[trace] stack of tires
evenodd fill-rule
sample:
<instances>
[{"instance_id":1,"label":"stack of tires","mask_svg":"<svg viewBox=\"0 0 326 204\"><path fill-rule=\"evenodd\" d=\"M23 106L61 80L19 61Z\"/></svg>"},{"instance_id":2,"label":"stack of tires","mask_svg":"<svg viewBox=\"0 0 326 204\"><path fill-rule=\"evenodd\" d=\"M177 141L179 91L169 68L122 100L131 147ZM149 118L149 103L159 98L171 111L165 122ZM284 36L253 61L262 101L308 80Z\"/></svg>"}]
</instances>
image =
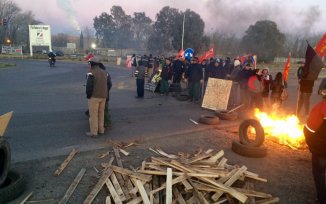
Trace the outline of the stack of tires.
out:
<instances>
[{"instance_id":1,"label":"stack of tires","mask_svg":"<svg viewBox=\"0 0 326 204\"><path fill-rule=\"evenodd\" d=\"M9 142L0 136L0 204L6 203L17 198L18 198L18 196L22 194L24 190L25 184L23 176L21 174L14 171L10 171L11 154Z\"/></svg>"},{"instance_id":2,"label":"stack of tires","mask_svg":"<svg viewBox=\"0 0 326 204\"><path fill-rule=\"evenodd\" d=\"M239 135L240 141L235 141L235 139L232 143L232 150L236 153L243 156L256 158L265 157L267 154L267 150L266 146L263 145L265 137L264 132L264 130L259 121L253 119L249 119L242 122L239 127ZM250 126L254 128L256 133L256 135L255 139L250 139L248 135L248 129Z\"/></svg>"}]
</instances>

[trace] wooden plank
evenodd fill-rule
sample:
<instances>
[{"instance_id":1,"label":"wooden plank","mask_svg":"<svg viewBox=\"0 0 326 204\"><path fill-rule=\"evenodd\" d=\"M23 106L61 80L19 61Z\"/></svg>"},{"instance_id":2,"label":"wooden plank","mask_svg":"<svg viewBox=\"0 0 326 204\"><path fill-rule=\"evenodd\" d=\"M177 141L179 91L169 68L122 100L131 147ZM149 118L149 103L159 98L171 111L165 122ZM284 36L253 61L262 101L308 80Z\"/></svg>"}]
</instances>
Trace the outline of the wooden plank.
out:
<instances>
[{"instance_id":1,"label":"wooden plank","mask_svg":"<svg viewBox=\"0 0 326 204\"><path fill-rule=\"evenodd\" d=\"M219 152L207 159L209 160L206 160L213 163L217 163L218 159L219 159L224 155L224 151L222 150L219 151Z\"/></svg>"},{"instance_id":2,"label":"wooden plank","mask_svg":"<svg viewBox=\"0 0 326 204\"><path fill-rule=\"evenodd\" d=\"M188 162L189 164L197 162L212 156L212 153L207 154L205 153L201 154L200 154L193 158Z\"/></svg>"},{"instance_id":3,"label":"wooden plank","mask_svg":"<svg viewBox=\"0 0 326 204\"><path fill-rule=\"evenodd\" d=\"M108 196L107 195L105 204L111 204L111 198L112 197Z\"/></svg>"},{"instance_id":4,"label":"wooden plank","mask_svg":"<svg viewBox=\"0 0 326 204\"><path fill-rule=\"evenodd\" d=\"M120 148L119 147L119 151L126 156L129 156L130 153Z\"/></svg>"},{"instance_id":5,"label":"wooden plank","mask_svg":"<svg viewBox=\"0 0 326 204\"><path fill-rule=\"evenodd\" d=\"M248 196L250 196L260 198L272 198L272 195L270 194L265 193L261 192L258 192L253 190L241 188L232 187L236 190Z\"/></svg>"},{"instance_id":6,"label":"wooden plank","mask_svg":"<svg viewBox=\"0 0 326 204\"><path fill-rule=\"evenodd\" d=\"M191 173L177 172L173 172L173 175L178 176L184 175L187 174L187 176L192 177L200 177L217 178L221 176L221 175L223 176L226 174L224 173L220 174L208 173ZM138 172L143 174L154 175L159 175L164 176L166 175L166 171L157 171L143 170L145 171L139 170Z\"/></svg>"},{"instance_id":7,"label":"wooden plank","mask_svg":"<svg viewBox=\"0 0 326 204\"><path fill-rule=\"evenodd\" d=\"M3 136L4 136L4 134L11 119L13 114L13 111L11 111L9 112L4 114L0 116L0 137Z\"/></svg>"},{"instance_id":8,"label":"wooden plank","mask_svg":"<svg viewBox=\"0 0 326 204\"><path fill-rule=\"evenodd\" d=\"M66 167L68 164L72 159L78 151L79 150L73 149L69 155L60 166L54 173L55 176L59 176Z\"/></svg>"},{"instance_id":9,"label":"wooden plank","mask_svg":"<svg viewBox=\"0 0 326 204\"><path fill-rule=\"evenodd\" d=\"M119 149L117 148L113 148L117 163L119 167L123 168L123 166L121 158L119 153Z\"/></svg>"},{"instance_id":10,"label":"wooden plank","mask_svg":"<svg viewBox=\"0 0 326 204\"><path fill-rule=\"evenodd\" d=\"M217 167L224 168L225 165L227 161L228 160L224 157L223 157L217 166Z\"/></svg>"},{"instance_id":11,"label":"wooden plank","mask_svg":"<svg viewBox=\"0 0 326 204\"><path fill-rule=\"evenodd\" d=\"M132 178L133 179L135 183L142 198L144 204L150 204L150 201L148 196L146 192L142 182L140 180Z\"/></svg>"},{"instance_id":12,"label":"wooden plank","mask_svg":"<svg viewBox=\"0 0 326 204\"><path fill-rule=\"evenodd\" d=\"M113 170L111 169L105 169L102 175L99 180L90 193L84 201L83 204L89 204L94 200L98 193L106 182L106 181L113 172Z\"/></svg>"},{"instance_id":13,"label":"wooden plank","mask_svg":"<svg viewBox=\"0 0 326 204\"><path fill-rule=\"evenodd\" d=\"M263 199L256 202L256 204L265 204L278 203L279 202L279 198L277 197L273 198Z\"/></svg>"},{"instance_id":14,"label":"wooden plank","mask_svg":"<svg viewBox=\"0 0 326 204\"><path fill-rule=\"evenodd\" d=\"M152 183L152 190L155 189L157 189L159 186L159 178L157 176L153 176ZM157 195L151 194L149 192L150 198L151 203L156 204L160 203L159 202L159 197Z\"/></svg>"},{"instance_id":15,"label":"wooden plank","mask_svg":"<svg viewBox=\"0 0 326 204\"><path fill-rule=\"evenodd\" d=\"M166 204L171 204L172 202L172 168L167 168L166 183Z\"/></svg>"},{"instance_id":16,"label":"wooden plank","mask_svg":"<svg viewBox=\"0 0 326 204\"><path fill-rule=\"evenodd\" d=\"M143 161L141 166L141 170L145 170L146 162L147 161Z\"/></svg>"},{"instance_id":17,"label":"wooden plank","mask_svg":"<svg viewBox=\"0 0 326 204\"><path fill-rule=\"evenodd\" d=\"M182 175L183 176L180 176L174 179L172 179L172 185L176 185L175 184L187 179L186 176ZM166 188L166 183L165 183L160 186L160 187L153 190L148 194L154 194Z\"/></svg>"},{"instance_id":18,"label":"wooden plank","mask_svg":"<svg viewBox=\"0 0 326 204\"><path fill-rule=\"evenodd\" d=\"M195 196L194 195L187 200L186 201L187 204L195 204L196 200Z\"/></svg>"},{"instance_id":19,"label":"wooden plank","mask_svg":"<svg viewBox=\"0 0 326 204\"><path fill-rule=\"evenodd\" d=\"M130 201L126 203L128 204L137 204L142 202L143 201L142 197L137 197L133 199Z\"/></svg>"},{"instance_id":20,"label":"wooden plank","mask_svg":"<svg viewBox=\"0 0 326 204\"><path fill-rule=\"evenodd\" d=\"M102 167L109 168L110 168L114 171L123 175L132 177L133 178L134 178L148 182L151 181L152 177L151 175L147 175L141 174L137 172L134 172L130 170L126 169L113 165L112 165L105 163L101 163Z\"/></svg>"},{"instance_id":21,"label":"wooden plank","mask_svg":"<svg viewBox=\"0 0 326 204\"><path fill-rule=\"evenodd\" d=\"M210 178L201 177L197 177L198 179L209 183L215 186L220 188L221 190L230 194L241 202L244 203L248 198L248 197L241 193L240 193L233 189L227 186L217 182L214 180ZM171 164L174 166L179 169L188 169L182 165L178 162L172 159ZM192 171L190 169L186 170L188 171L190 170L190 173L192 173ZM168 163L167 163L167 164L171 165Z\"/></svg>"},{"instance_id":22,"label":"wooden plank","mask_svg":"<svg viewBox=\"0 0 326 204\"><path fill-rule=\"evenodd\" d=\"M162 150L160 149L156 149L157 152L161 155L171 159L174 159L178 158L176 155L168 154Z\"/></svg>"},{"instance_id":23,"label":"wooden plank","mask_svg":"<svg viewBox=\"0 0 326 204\"><path fill-rule=\"evenodd\" d=\"M250 182L246 182L243 188L249 191L254 189L254 184ZM250 204L256 204L256 202L255 197L254 197L250 195L246 195L248 196L248 200L247 203ZM241 192L240 190L239 192Z\"/></svg>"},{"instance_id":24,"label":"wooden plank","mask_svg":"<svg viewBox=\"0 0 326 204\"><path fill-rule=\"evenodd\" d=\"M86 171L86 169L84 168L82 168L75 178L74 180L69 187L66 192L64 196L59 202L59 204L66 204L69 200L71 196L75 190L79 183L83 177Z\"/></svg>"},{"instance_id":25,"label":"wooden plank","mask_svg":"<svg viewBox=\"0 0 326 204\"><path fill-rule=\"evenodd\" d=\"M121 201L125 201L126 199L126 198L122 189L119 183L115 174L116 173L112 173L110 177L111 181L112 181L113 185L116 190L117 193L120 198Z\"/></svg>"},{"instance_id":26,"label":"wooden plank","mask_svg":"<svg viewBox=\"0 0 326 204\"><path fill-rule=\"evenodd\" d=\"M219 184L220 183L224 183L236 173L238 169L234 169L232 170L225 176L218 179Z\"/></svg>"},{"instance_id":27,"label":"wooden plank","mask_svg":"<svg viewBox=\"0 0 326 204\"><path fill-rule=\"evenodd\" d=\"M179 204L186 204L186 202L181 194L177 188L173 188L173 193Z\"/></svg>"},{"instance_id":28,"label":"wooden plank","mask_svg":"<svg viewBox=\"0 0 326 204\"><path fill-rule=\"evenodd\" d=\"M236 171L236 173L231 176L224 184L225 186L230 187L235 181L239 179L239 178L247 169L247 167L243 166L241 168ZM217 192L210 198L214 201L216 201L225 193L222 191L218 192Z\"/></svg>"},{"instance_id":29,"label":"wooden plank","mask_svg":"<svg viewBox=\"0 0 326 204\"><path fill-rule=\"evenodd\" d=\"M29 193L20 203L20 204L24 204L27 202L25 201L29 201L27 200L32 196L33 192Z\"/></svg>"},{"instance_id":30,"label":"wooden plank","mask_svg":"<svg viewBox=\"0 0 326 204\"><path fill-rule=\"evenodd\" d=\"M122 204L122 202L113 185L110 179L108 178L105 183L106 183L106 185L112 197L112 198L116 204Z\"/></svg>"},{"instance_id":31,"label":"wooden plank","mask_svg":"<svg viewBox=\"0 0 326 204\"><path fill-rule=\"evenodd\" d=\"M181 181L184 187L185 187L185 191L187 192L193 190L193 188L187 180L182 180L184 181Z\"/></svg>"},{"instance_id":32,"label":"wooden plank","mask_svg":"<svg viewBox=\"0 0 326 204\"><path fill-rule=\"evenodd\" d=\"M194 193L197 197L199 200L201 204L209 204L209 203L204 197L193 184L191 180L190 179L188 180L191 185L192 185L194 189Z\"/></svg>"}]
</instances>

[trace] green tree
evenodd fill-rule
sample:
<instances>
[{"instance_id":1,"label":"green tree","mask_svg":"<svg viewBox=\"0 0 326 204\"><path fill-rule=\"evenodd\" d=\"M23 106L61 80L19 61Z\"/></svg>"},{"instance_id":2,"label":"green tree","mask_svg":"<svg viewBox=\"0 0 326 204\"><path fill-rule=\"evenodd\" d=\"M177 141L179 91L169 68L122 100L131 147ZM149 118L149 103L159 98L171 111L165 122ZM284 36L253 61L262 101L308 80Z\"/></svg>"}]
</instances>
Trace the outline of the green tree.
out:
<instances>
[{"instance_id":1,"label":"green tree","mask_svg":"<svg viewBox=\"0 0 326 204\"><path fill-rule=\"evenodd\" d=\"M285 35L279 31L275 22L267 20L257 21L255 25L251 25L247 30L245 34L242 39L242 46L246 52L254 53L258 55L258 59L266 61L270 61L274 59L274 57L282 55L284 53Z\"/></svg>"},{"instance_id":2,"label":"green tree","mask_svg":"<svg viewBox=\"0 0 326 204\"><path fill-rule=\"evenodd\" d=\"M6 19L8 23L7 26L0 26L0 44L4 43L7 38L10 38L15 44L14 40L11 35L11 26L15 18L19 13L21 10L17 5L17 4L10 0L0 0L0 19Z\"/></svg>"},{"instance_id":3,"label":"green tree","mask_svg":"<svg viewBox=\"0 0 326 204\"><path fill-rule=\"evenodd\" d=\"M96 37L99 42L101 47L114 47L109 45L112 43L113 44L115 40L115 36L114 36L116 32L115 27L115 25L113 21L113 17L109 14L105 12L104 12L99 16L94 18L94 23L93 23L95 31L96 31Z\"/></svg>"},{"instance_id":4,"label":"green tree","mask_svg":"<svg viewBox=\"0 0 326 204\"><path fill-rule=\"evenodd\" d=\"M67 45L68 40L69 36L67 34L61 33L56 34L58 35L53 35L52 38L52 45L56 47L66 47Z\"/></svg>"},{"instance_id":5,"label":"green tree","mask_svg":"<svg viewBox=\"0 0 326 204\"><path fill-rule=\"evenodd\" d=\"M151 35L153 29L152 26L152 21L149 17L148 18L144 12L136 12L135 11L134 16L132 19L132 30L134 37L134 43L136 48L145 48L145 47L150 35Z\"/></svg>"}]
</instances>

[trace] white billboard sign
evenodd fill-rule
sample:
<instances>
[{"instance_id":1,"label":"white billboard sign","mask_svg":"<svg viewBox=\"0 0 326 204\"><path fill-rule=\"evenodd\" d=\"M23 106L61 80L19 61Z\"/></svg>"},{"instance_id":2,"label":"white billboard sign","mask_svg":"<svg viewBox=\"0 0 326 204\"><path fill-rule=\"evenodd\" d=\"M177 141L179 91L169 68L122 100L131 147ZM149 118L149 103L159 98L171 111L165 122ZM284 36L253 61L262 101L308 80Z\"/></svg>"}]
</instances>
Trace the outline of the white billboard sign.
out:
<instances>
[{"instance_id":1,"label":"white billboard sign","mask_svg":"<svg viewBox=\"0 0 326 204\"><path fill-rule=\"evenodd\" d=\"M35 46L49 46L49 50L52 50L51 43L51 29L49 25L29 25L29 31L30 47L31 57L32 55L32 47Z\"/></svg>"}]
</instances>

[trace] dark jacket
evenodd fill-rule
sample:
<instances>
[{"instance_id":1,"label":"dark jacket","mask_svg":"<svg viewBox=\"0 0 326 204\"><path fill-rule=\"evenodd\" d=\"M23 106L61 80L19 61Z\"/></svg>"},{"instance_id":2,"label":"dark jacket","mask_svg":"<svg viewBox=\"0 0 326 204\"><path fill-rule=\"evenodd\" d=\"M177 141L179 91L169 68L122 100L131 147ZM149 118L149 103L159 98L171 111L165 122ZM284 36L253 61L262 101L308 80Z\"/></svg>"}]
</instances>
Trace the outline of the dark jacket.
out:
<instances>
[{"instance_id":1,"label":"dark jacket","mask_svg":"<svg viewBox=\"0 0 326 204\"><path fill-rule=\"evenodd\" d=\"M161 76L162 80L167 80L165 81L171 80L173 74L171 64L167 65L163 65L165 66L162 68Z\"/></svg>"},{"instance_id":2,"label":"dark jacket","mask_svg":"<svg viewBox=\"0 0 326 204\"><path fill-rule=\"evenodd\" d=\"M182 76L182 74L183 74L185 70L185 66L183 62L182 61L178 59L179 60L176 60L173 64L173 76L178 77Z\"/></svg>"},{"instance_id":3,"label":"dark jacket","mask_svg":"<svg viewBox=\"0 0 326 204\"><path fill-rule=\"evenodd\" d=\"M141 65L142 66L138 66L135 71L136 80L137 79L144 79L147 74L145 66Z\"/></svg>"},{"instance_id":4,"label":"dark jacket","mask_svg":"<svg viewBox=\"0 0 326 204\"><path fill-rule=\"evenodd\" d=\"M93 66L87 75L86 92L87 98L90 99L91 97L98 98L107 98L108 94L108 77L107 72L102 69L97 65Z\"/></svg>"},{"instance_id":5,"label":"dark jacket","mask_svg":"<svg viewBox=\"0 0 326 204\"><path fill-rule=\"evenodd\" d=\"M190 65L186 73L186 78L187 78L189 82L198 82L203 79L202 66L201 64L190 64Z\"/></svg>"},{"instance_id":6,"label":"dark jacket","mask_svg":"<svg viewBox=\"0 0 326 204\"><path fill-rule=\"evenodd\" d=\"M247 88L248 86L248 82L249 78L253 75L255 75L255 72L254 71L250 69L248 70L244 68L245 69L242 69L239 73L239 79L240 87L243 88Z\"/></svg>"}]
</instances>

